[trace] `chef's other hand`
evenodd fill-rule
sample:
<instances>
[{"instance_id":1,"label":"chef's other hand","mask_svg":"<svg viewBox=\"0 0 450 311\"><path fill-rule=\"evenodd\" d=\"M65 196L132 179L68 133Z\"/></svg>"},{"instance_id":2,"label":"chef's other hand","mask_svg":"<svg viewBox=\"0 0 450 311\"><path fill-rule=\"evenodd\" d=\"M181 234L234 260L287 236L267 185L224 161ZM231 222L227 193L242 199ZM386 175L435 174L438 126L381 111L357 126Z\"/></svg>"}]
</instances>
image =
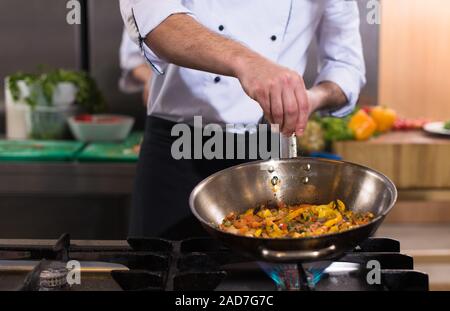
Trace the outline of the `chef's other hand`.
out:
<instances>
[{"instance_id":1,"label":"chef's other hand","mask_svg":"<svg viewBox=\"0 0 450 311\"><path fill-rule=\"evenodd\" d=\"M298 135L302 135L307 123L309 117L311 113L311 109L303 79L297 72L281 66L263 58L257 58L253 59L248 59L239 66L239 70L237 76L245 92L253 99L258 102L262 109L265 117L270 123L279 125L282 133L286 135L290 135L295 132Z\"/></svg>"},{"instance_id":2,"label":"chef's other hand","mask_svg":"<svg viewBox=\"0 0 450 311\"><path fill-rule=\"evenodd\" d=\"M143 101L143 106L147 106L148 99L150 94L150 84L152 77L152 72L150 68L147 64L141 64L136 67L131 71L132 75L133 78L139 83L143 85L142 95Z\"/></svg>"},{"instance_id":3,"label":"chef's other hand","mask_svg":"<svg viewBox=\"0 0 450 311\"><path fill-rule=\"evenodd\" d=\"M144 106L148 106L147 105L149 99L150 93L150 81L147 81L145 85L142 94L143 102Z\"/></svg>"}]
</instances>

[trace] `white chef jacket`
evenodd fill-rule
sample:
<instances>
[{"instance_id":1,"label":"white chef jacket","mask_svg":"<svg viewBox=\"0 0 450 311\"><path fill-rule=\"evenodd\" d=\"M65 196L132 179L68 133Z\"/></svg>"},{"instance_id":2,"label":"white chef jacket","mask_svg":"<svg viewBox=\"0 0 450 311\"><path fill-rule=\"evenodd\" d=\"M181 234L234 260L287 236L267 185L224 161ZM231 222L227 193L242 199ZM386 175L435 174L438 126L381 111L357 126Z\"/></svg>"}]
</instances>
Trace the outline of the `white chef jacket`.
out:
<instances>
[{"instance_id":1,"label":"white chef jacket","mask_svg":"<svg viewBox=\"0 0 450 311\"><path fill-rule=\"evenodd\" d=\"M145 58L142 54L140 49L138 45L132 41L128 34L124 31L122 35L122 39L120 47L120 65L122 72L119 82L119 86L120 90L126 93L132 93L139 92L143 90L145 85L140 81L134 78L132 74L132 70L144 64L148 64Z\"/></svg>"},{"instance_id":2,"label":"white chef jacket","mask_svg":"<svg viewBox=\"0 0 450 311\"><path fill-rule=\"evenodd\" d=\"M120 0L121 11L127 31L133 41L140 45L144 56L150 63L157 74L153 78L147 114L168 120L193 124L193 116L202 116L205 123L256 125L261 120L263 113L258 103L247 96L236 78L190 69L171 64L159 57L143 42L143 38L172 14L181 13L189 14L206 27L222 35L238 41L269 59L303 74L307 63L307 49L313 40L317 38L319 67L316 82L331 81L339 85L349 100L346 106L336 111L329 111L334 116L344 116L352 111L358 99L360 90L365 83L365 67L359 30L360 21L357 2L350 0Z\"/></svg>"}]
</instances>

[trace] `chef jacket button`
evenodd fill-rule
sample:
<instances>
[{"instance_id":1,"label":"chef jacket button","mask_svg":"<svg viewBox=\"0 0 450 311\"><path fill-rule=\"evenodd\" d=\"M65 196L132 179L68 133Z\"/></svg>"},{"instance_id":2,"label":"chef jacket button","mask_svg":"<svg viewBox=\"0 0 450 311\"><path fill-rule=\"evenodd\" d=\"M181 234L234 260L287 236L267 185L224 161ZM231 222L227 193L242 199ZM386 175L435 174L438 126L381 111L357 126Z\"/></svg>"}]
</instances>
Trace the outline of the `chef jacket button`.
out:
<instances>
[{"instance_id":1,"label":"chef jacket button","mask_svg":"<svg viewBox=\"0 0 450 311\"><path fill-rule=\"evenodd\" d=\"M214 80L215 83L219 83L221 80L222 79L218 76L216 76Z\"/></svg>"},{"instance_id":2,"label":"chef jacket button","mask_svg":"<svg viewBox=\"0 0 450 311\"><path fill-rule=\"evenodd\" d=\"M225 27L222 25L221 25L218 27L219 31L223 31Z\"/></svg>"},{"instance_id":3,"label":"chef jacket button","mask_svg":"<svg viewBox=\"0 0 450 311\"><path fill-rule=\"evenodd\" d=\"M277 40L277 36L276 35L272 35L270 39L273 41L276 41Z\"/></svg>"}]
</instances>

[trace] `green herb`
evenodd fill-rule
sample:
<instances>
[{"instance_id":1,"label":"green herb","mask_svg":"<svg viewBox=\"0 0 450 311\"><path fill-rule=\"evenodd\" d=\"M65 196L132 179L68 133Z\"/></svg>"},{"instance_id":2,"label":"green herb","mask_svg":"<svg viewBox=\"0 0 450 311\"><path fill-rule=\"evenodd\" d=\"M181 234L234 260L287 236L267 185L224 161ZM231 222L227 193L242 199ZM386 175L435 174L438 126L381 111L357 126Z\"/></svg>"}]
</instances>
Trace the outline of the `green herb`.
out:
<instances>
[{"instance_id":1,"label":"green herb","mask_svg":"<svg viewBox=\"0 0 450 311\"><path fill-rule=\"evenodd\" d=\"M15 101L19 100L21 95L18 85L18 81L24 81L30 88L30 94L23 99L32 107L37 105L40 98L44 98L47 106L53 106L52 98L54 91L58 84L62 82L66 82L73 83L78 89L76 96L76 103L85 109L86 112L95 113L104 111L106 107L104 99L94 79L85 72L72 71L61 69L57 69L40 74L16 73L8 77L8 87Z\"/></svg>"},{"instance_id":2,"label":"green herb","mask_svg":"<svg viewBox=\"0 0 450 311\"><path fill-rule=\"evenodd\" d=\"M444 129L449 130L450 130L450 121L449 121L445 123L444 128Z\"/></svg>"},{"instance_id":3,"label":"green herb","mask_svg":"<svg viewBox=\"0 0 450 311\"><path fill-rule=\"evenodd\" d=\"M12 97L14 101L18 101L20 99L21 93L20 95L20 90L18 84L19 81L24 81L27 85L31 85L37 81L38 80L38 76L34 74L30 74L19 72L17 73L9 76L8 79L8 83L7 87L8 87L11 93Z\"/></svg>"},{"instance_id":4,"label":"green herb","mask_svg":"<svg viewBox=\"0 0 450 311\"><path fill-rule=\"evenodd\" d=\"M293 223L289 222L287 226L288 231L290 232L294 230L295 229L295 225Z\"/></svg>"},{"instance_id":5,"label":"green herb","mask_svg":"<svg viewBox=\"0 0 450 311\"><path fill-rule=\"evenodd\" d=\"M347 140L351 140L355 137L353 133L348 127L349 117L341 118L328 117L320 118L321 125L324 131L324 137L327 142L340 141Z\"/></svg>"},{"instance_id":6,"label":"green herb","mask_svg":"<svg viewBox=\"0 0 450 311\"><path fill-rule=\"evenodd\" d=\"M93 113L105 111L105 101L96 84L95 80L86 73L84 72L79 72L60 69L49 72L46 74L42 83L44 95L49 102L53 96L53 92L59 82L72 82L78 89L76 97L76 102L88 112Z\"/></svg>"}]
</instances>

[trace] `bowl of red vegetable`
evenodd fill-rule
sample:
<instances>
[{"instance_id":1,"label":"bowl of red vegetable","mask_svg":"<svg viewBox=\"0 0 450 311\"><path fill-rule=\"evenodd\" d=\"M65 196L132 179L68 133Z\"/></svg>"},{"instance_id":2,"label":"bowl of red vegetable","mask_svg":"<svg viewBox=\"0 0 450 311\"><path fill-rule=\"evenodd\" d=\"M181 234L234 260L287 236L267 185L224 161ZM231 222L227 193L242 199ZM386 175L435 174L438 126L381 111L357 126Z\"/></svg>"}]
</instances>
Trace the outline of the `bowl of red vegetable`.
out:
<instances>
[{"instance_id":1,"label":"bowl of red vegetable","mask_svg":"<svg viewBox=\"0 0 450 311\"><path fill-rule=\"evenodd\" d=\"M134 118L129 116L112 114L84 114L75 116L69 118L68 121L69 126L73 135L77 140L85 142L106 142L121 141L127 138L134 124Z\"/></svg>"}]
</instances>

